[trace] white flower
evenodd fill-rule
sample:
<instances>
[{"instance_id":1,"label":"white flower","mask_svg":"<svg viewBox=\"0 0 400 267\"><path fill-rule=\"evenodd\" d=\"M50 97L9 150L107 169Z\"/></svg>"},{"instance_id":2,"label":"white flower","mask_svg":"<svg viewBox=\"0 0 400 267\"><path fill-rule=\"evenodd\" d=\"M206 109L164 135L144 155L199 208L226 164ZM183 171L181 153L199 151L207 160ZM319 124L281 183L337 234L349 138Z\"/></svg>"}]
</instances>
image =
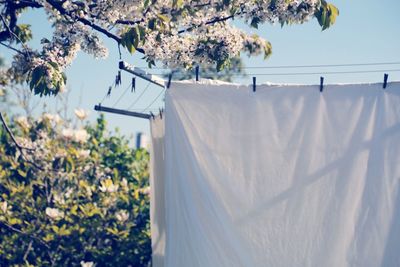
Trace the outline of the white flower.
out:
<instances>
[{"instance_id":1,"label":"white flower","mask_svg":"<svg viewBox=\"0 0 400 267\"><path fill-rule=\"evenodd\" d=\"M83 120L87 118L88 114L88 112L83 109L79 108L80 109L75 109L74 114L75 112L75 114L79 120Z\"/></svg>"},{"instance_id":2,"label":"white flower","mask_svg":"<svg viewBox=\"0 0 400 267\"><path fill-rule=\"evenodd\" d=\"M59 194L54 194L53 199L54 203L61 204L61 205L65 204L65 200L63 196Z\"/></svg>"},{"instance_id":3,"label":"white flower","mask_svg":"<svg viewBox=\"0 0 400 267\"><path fill-rule=\"evenodd\" d=\"M119 187L118 185L115 185L111 179L101 180L101 186L99 187L100 191L105 192L112 193L117 191Z\"/></svg>"},{"instance_id":4,"label":"white flower","mask_svg":"<svg viewBox=\"0 0 400 267\"><path fill-rule=\"evenodd\" d=\"M57 124L59 124L61 122L61 118L58 114L54 114L56 115L53 115L53 121Z\"/></svg>"},{"instance_id":5,"label":"white flower","mask_svg":"<svg viewBox=\"0 0 400 267\"><path fill-rule=\"evenodd\" d=\"M3 201L5 202L0 202L0 208L3 213L7 213L7 212L9 208L7 201Z\"/></svg>"},{"instance_id":6,"label":"white flower","mask_svg":"<svg viewBox=\"0 0 400 267\"><path fill-rule=\"evenodd\" d=\"M66 198L70 198L71 194L72 196L73 190L72 188L68 188L65 193L66 194L64 194Z\"/></svg>"},{"instance_id":7,"label":"white flower","mask_svg":"<svg viewBox=\"0 0 400 267\"><path fill-rule=\"evenodd\" d=\"M79 150L78 153L78 157L81 158L87 158L90 154L90 150Z\"/></svg>"},{"instance_id":8,"label":"white flower","mask_svg":"<svg viewBox=\"0 0 400 267\"><path fill-rule=\"evenodd\" d=\"M89 135L85 129L79 129L81 130L76 130L74 133L74 137L75 141L82 143L86 142L90 135Z\"/></svg>"},{"instance_id":9,"label":"white flower","mask_svg":"<svg viewBox=\"0 0 400 267\"><path fill-rule=\"evenodd\" d=\"M30 125L27 118L23 116L20 116L15 119L16 123L18 123L22 128L29 129L30 127Z\"/></svg>"},{"instance_id":10,"label":"white flower","mask_svg":"<svg viewBox=\"0 0 400 267\"><path fill-rule=\"evenodd\" d=\"M82 261L80 262L81 266L82 267L93 267L94 266L94 262L86 262Z\"/></svg>"},{"instance_id":11,"label":"white flower","mask_svg":"<svg viewBox=\"0 0 400 267\"><path fill-rule=\"evenodd\" d=\"M58 220L63 218L64 216L64 212L59 210L56 208L51 208L47 207L45 211L47 216L51 218L51 219Z\"/></svg>"},{"instance_id":12,"label":"white flower","mask_svg":"<svg viewBox=\"0 0 400 267\"><path fill-rule=\"evenodd\" d=\"M121 210L117 212L115 216L116 216L117 220L123 223L124 222L127 220L128 220L129 216L129 213L125 210Z\"/></svg>"},{"instance_id":13,"label":"white flower","mask_svg":"<svg viewBox=\"0 0 400 267\"><path fill-rule=\"evenodd\" d=\"M43 119L45 119L51 121L54 119L54 115L49 113L45 113L42 115Z\"/></svg>"},{"instance_id":14,"label":"white flower","mask_svg":"<svg viewBox=\"0 0 400 267\"><path fill-rule=\"evenodd\" d=\"M147 187L139 189L141 191L139 192L145 195L149 195L150 193L150 188L148 185Z\"/></svg>"},{"instance_id":15,"label":"white flower","mask_svg":"<svg viewBox=\"0 0 400 267\"><path fill-rule=\"evenodd\" d=\"M67 129L63 129L61 135L62 133L62 136L66 139L72 139L73 135L74 137L74 133L73 129L69 128L65 128Z\"/></svg>"},{"instance_id":16,"label":"white flower","mask_svg":"<svg viewBox=\"0 0 400 267\"><path fill-rule=\"evenodd\" d=\"M121 184L124 189L128 189L128 182L126 178L123 178L121 182Z\"/></svg>"}]
</instances>

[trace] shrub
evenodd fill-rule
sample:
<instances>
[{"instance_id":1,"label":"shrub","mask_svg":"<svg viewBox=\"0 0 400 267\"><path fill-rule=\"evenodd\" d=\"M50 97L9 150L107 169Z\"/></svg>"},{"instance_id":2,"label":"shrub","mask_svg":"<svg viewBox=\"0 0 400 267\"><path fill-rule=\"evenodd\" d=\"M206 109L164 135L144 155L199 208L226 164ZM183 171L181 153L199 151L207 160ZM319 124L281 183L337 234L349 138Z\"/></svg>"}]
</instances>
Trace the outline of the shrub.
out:
<instances>
[{"instance_id":1,"label":"shrub","mask_svg":"<svg viewBox=\"0 0 400 267\"><path fill-rule=\"evenodd\" d=\"M95 124L75 129L71 128L56 115L44 114L38 119L20 117L11 119L9 132L5 127L0 127L0 266L148 266L151 256L151 248L149 224L149 209L148 152L142 149L134 150L128 144L128 140L124 137L107 135L104 117L100 116ZM14 141L10 132L15 135Z\"/></svg>"}]
</instances>

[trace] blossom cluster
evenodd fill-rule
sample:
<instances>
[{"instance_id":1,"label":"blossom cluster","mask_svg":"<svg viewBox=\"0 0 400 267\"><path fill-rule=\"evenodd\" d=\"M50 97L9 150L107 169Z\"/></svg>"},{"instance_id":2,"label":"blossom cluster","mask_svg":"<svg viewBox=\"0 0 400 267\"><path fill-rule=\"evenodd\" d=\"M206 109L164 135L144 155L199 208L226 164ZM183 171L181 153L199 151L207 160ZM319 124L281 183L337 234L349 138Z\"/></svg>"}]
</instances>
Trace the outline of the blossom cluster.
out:
<instances>
[{"instance_id":1,"label":"blossom cluster","mask_svg":"<svg viewBox=\"0 0 400 267\"><path fill-rule=\"evenodd\" d=\"M159 61L166 66L173 68L190 68L197 64L206 64L222 66L231 59L238 57L242 50L252 55L259 54L261 49L265 54L272 53L268 42L259 37L255 38L247 32L240 29L230 21L238 19L256 28L263 23L277 23L284 24L303 23L315 16L326 3L322 0L285 0L219 1L211 0L189 1L185 0L179 1L168 0L164 1L126 0L116 1L111 0L79 1L66 0L62 1L48 0L36 0L47 12L49 21L54 25L54 33L50 40L44 39L41 52L31 52L29 60L16 57L16 65L25 66L23 70L39 68L44 69L45 85L52 90L59 91L59 83L54 81L64 82L60 74L74 59L80 50L99 58L107 57L107 49L103 44L99 34L103 34L107 37L114 39L120 45L126 46L130 52L140 50L151 65ZM135 28L138 32L127 37L128 41L124 40L124 34Z\"/></svg>"}]
</instances>

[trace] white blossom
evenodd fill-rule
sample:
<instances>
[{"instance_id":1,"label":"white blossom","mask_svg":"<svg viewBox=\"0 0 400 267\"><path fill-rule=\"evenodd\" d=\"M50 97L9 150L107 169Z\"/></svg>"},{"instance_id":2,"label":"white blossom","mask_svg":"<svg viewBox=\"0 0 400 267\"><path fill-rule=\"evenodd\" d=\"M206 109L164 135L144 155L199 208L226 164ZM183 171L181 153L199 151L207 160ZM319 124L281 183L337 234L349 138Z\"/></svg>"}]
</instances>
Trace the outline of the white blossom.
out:
<instances>
[{"instance_id":1,"label":"white blossom","mask_svg":"<svg viewBox=\"0 0 400 267\"><path fill-rule=\"evenodd\" d=\"M74 140L77 142L83 143L87 141L87 140L90 136L85 129L79 129L74 132Z\"/></svg>"},{"instance_id":2,"label":"white blossom","mask_svg":"<svg viewBox=\"0 0 400 267\"><path fill-rule=\"evenodd\" d=\"M90 150L84 150L80 149L82 150L78 150L78 157L81 158L87 158L90 154Z\"/></svg>"},{"instance_id":3,"label":"white blossom","mask_svg":"<svg viewBox=\"0 0 400 267\"><path fill-rule=\"evenodd\" d=\"M63 205L65 204L65 200L63 195L61 194L57 194L57 193L53 195L53 202L57 204Z\"/></svg>"},{"instance_id":4,"label":"white blossom","mask_svg":"<svg viewBox=\"0 0 400 267\"><path fill-rule=\"evenodd\" d=\"M64 216L64 212L59 210L56 208L51 208L47 207L45 211L47 216L54 220L58 220L63 218Z\"/></svg>"},{"instance_id":5,"label":"white blossom","mask_svg":"<svg viewBox=\"0 0 400 267\"><path fill-rule=\"evenodd\" d=\"M20 116L16 118L15 121L17 123L23 128L28 129L30 128L30 123L28 121L27 117L23 116Z\"/></svg>"},{"instance_id":6,"label":"white blossom","mask_svg":"<svg viewBox=\"0 0 400 267\"><path fill-rule=\"evenodd\" d=\"M81 266L82 267L94 267L94 262L86 262L82 261L80 262Z\"/></svg>"},{"instance_id":7,"label":"white blossom","mask_svg":"<svg viewBox=\"0 0 400 267\"><path fill-rule=\"evenodd\" d=\"M79 108L80 109L75 109L74 112L75 114L79 120L83 120L87 118L88 116L88 112L86 110Z\"/></svg>"},{"instance_id":8,"label":"white blossom","mask_svg":"<svg viewBox=\"0 0 400 267\"><path fill-rule=\"evenodd\" d=\"M112 180L110 179L106 179L101 181L101 186L99 188L101 192L105 192L112 193L117 192L117 191L119 187L118 185L114 184Z\"/></svg>"},{"instance_id":9,"label":"white blossom","mask_svg":"<svg viewBox=\"0 0 400 267\"><path fill-rule=\"evenodd\" d=\"M67 139L72 139L74 136L74 130L70 128L65 128L67 129L63 129L61 133L64 138Z\"/></svg>"},{"instance_id":10,"label":"white blossom","mask_svg":"<svg viewBox=\"0 0 400 267\"><path fill-rule=\"evenodd\" d=\"M5 214L10 213L11 206L9 206L7 201L2 201L4 202L0 202L0 210Z\"/></svg>"},{"instance_id":11,"label":"white blossom","mask_svg":"<svg viewBox=\"0 0 400 267\"><path fill-rule=\"evenodd\" d=\"M129 212L125 210L119 210L115 215L118 221L122 223L128 220L129 216Z\"/></svg>"},{"instance_id":12,"label":"white blossom","mask_svg":"<svg viewBox=\"0 0 400 267\"><path fill-rule=\"evenodd\" d=\"M139 189L139 192L143 194L148 195L150 194L150 188L148 185L147 187Z\"/></svg>"}]
</instances>

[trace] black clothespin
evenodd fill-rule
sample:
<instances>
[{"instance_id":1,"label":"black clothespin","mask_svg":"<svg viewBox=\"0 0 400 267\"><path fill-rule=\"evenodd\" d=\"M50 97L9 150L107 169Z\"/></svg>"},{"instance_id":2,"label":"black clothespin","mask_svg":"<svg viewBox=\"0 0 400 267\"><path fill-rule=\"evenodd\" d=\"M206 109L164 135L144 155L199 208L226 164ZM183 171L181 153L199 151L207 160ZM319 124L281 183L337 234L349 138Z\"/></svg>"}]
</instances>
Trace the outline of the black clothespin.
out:
<instances>
[{"instance_id":1,"label":"black clothespin","mask_svg":"<svg viewBox=\"0 0 400 267\"><path fill-rule=\"evenodd\" d=\"M198 64L195 68L196 80L197 81L199 81L199 68Z\"/></svg>"},{"instance_id":2,"label":"black clothespin","mask_svg":"<svg viewBox=\"0 0 400 267\"><path fill-rule=\"evenodd\" d=\"M117 86L121 84L121 71L118 71L118 75L117 73L115 81L115 86Z\"/></svg>"},{"instance_id":3,"label":"black clothespin","mask_svg":"<svg viewBox=\"0 0 400 267\"><path fill-rule=\"evenodd\" d=\"M253 92L256 92L256 77L253 77Z\"/></svg>"},{"instance_id":4,"label":"black clothespin","mask_svg":"<svg viewBox=\"0 0 400 267\"><path fill-rule=\"evenodd\" d=\"M154 114L150 111L150 114L153 120L155 119L155 118Z\"/></svg>"},{"instance_id":5,"label":"black clothespin","mask_svg":"<svg viewBox=\"0 0 400 267\"><path fill-rule=\"evenodd\" d=\"M320 92L323 92L324 82L324 77L320 77Z\"/></svg>"},{"instance_id":6,"label":"black clothespin","mask_svg":"<svg viewBox=\"0 0 400 267\"><path fill-rule=\"evenodd\" d=\"M387 86L388 77L389 75L385 73L384 76L383 88L384 90Z\"/></svg>"},{"instance_id":7,"label":"black clothespin","mask_svg":"<svg viewBox=\"0 0 400 267\"><path fill-rule=\"evenodd\" d=\"M136 82L136 77L133 77L132 79L131 88L131 92L135 92Z\"/></svg>"},{"instance_id":8,"label":"black clothespin","mask_svg":"<svg viewBox=\"0 0 400 267\"><path fill-rule=\"evenodd\" d=\"M170 87L170 86L172 78L173 72L171 72L168 77L167 88L168 90Z\"/></svg>"},{"instance_id":9,"label":"black clothespin","mask_svg":"<svg viewBox=\"0 0 400 267\"><path fill-rule=\"evenodd\" d=\"M107 93L107 97L109 97L111 95L112 87L113 86L110 86Z\"/></svg>"},{"instance_id":10,"label":"black clothespin","mask_svg":"<svg viewBox=\"0 0 400 267\"><path fill-rule=\"evenodd\" d=\"M159 108L159 115L162 120L162 114L163 112L161 108Z\"/></svg>"}]
</instances>

